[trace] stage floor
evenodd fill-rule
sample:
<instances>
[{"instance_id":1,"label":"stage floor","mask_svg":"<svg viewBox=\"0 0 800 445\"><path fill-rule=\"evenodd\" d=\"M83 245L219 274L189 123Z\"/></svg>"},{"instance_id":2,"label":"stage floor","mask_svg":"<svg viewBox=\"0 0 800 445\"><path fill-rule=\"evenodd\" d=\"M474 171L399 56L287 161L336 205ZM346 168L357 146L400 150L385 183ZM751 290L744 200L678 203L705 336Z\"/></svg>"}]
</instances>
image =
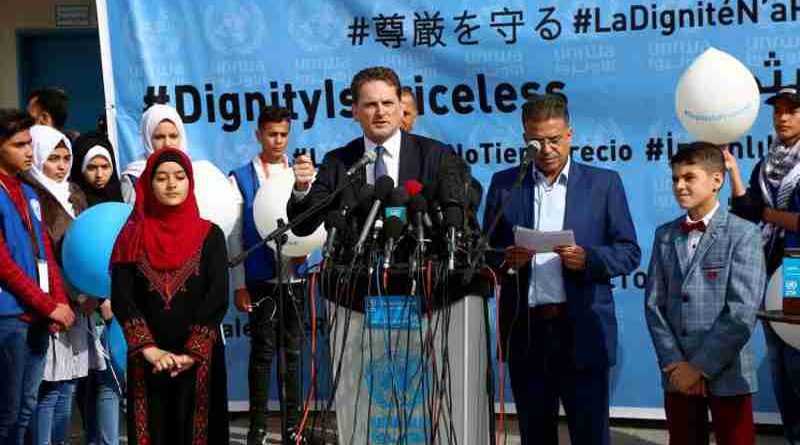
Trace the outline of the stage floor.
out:
<instances>
[{"instance_id":1,"label":"stage floor","mask_svg":"<svg viewBox=\"0 0 800 445\"><path fill-rule=\"evenodd\" d=\"M662 421L637 421L633 422L614 420L612 424L612 432L611 443L615 445L661 445L667 443L667 435ZM247 416L243 413L233 413L231 423L231 444L244 445L246 441L247 427ZM783 444L780 427L772 426L761 426L759 432L756 443L760 445L778 445ZM514 417L508 417L507 422L509 438L504 445L516 445L520 444L516 423ZM270 438L272 443L279 444L278 430L280 421L278 415L272 415L269 420L269 430L273 432ZM73 429L72 445L81 445L80 422L76 414ZM570 444L566 424L562 422L560 429L561 444ZM124 439L120 442L124 444L128 442Z\"/></svg>"}]
</instances>

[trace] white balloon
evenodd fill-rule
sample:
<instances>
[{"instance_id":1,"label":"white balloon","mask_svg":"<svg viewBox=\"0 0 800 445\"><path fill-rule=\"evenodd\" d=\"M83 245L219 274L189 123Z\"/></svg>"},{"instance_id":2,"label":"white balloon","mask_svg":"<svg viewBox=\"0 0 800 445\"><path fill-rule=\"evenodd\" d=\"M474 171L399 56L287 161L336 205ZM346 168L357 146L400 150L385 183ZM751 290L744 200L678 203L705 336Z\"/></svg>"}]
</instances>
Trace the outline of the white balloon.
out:
<instances>
[{"instance_id":1,"label":"white balloon","mask_svg":"<svg viewBox=\"0 0 800 445\"><path fill-rule=\"evenodd\" d=\"M220 227L226 236L230 235L241 207L241 202L228 178L211 162L204 160L192 162L195 182L195 193L201 217L210 220Z\"/></svg>"},{"instance_id":2,"label":"white balloon","mask_svg":"<svg viewBox=\"0 0 800 445\"><path fill-rule=\"evenodd\" d=\"M290 169L283 174L273 174L268 178L266 183L260 187L254 200L253 209L256 227L261 237L265 237L278 228L278 220L283 219L284 223L288 223L286 207L291 195L294 184L294 176ZM314 233L305 237L299 237L291 231L287 232L288 239L282 248L282 256L293 257L300 257L308 255L314 250L321 247L325 243L327 232L322 224ZM270 241L269 246L274 249L275 243Z\"/></svg>"},{"instance_id":3,"label":"white balloon","mask_svg":"<svg viewBox=\"0 0 800 445\"><path fill-rule=\"evenodd\" d=\"M749 130L757 117L760 104L760 98L758 86L752 73L739 61L729 54L710 47L692 62L682 75L676 88L675 105L677 116L686 130L700 141L710 142L718 145L727 144L737 140Z\"/></svg>"},{"instance_id":4,"label":"white balloon","mask_svg":"<svg viewBox=\"0 0 800 445\"><path fill-rule=\"evenodd\" d=\"M765 299L765 310L783 310L783 270L781 265L773 274L768 284ZM794 325L786 323L770 321L771 326L782 340L795 349L800 349L800 325Z\"/></svg>"}]
</instances>

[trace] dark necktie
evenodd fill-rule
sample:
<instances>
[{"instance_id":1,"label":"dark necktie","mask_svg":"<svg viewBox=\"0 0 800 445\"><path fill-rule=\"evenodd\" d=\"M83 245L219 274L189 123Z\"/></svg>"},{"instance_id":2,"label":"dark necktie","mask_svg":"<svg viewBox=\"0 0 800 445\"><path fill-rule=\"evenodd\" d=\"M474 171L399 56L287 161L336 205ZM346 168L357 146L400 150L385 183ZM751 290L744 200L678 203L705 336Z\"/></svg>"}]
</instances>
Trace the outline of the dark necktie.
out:
<instances>
[{"instance_id":1,"label":"dark necktie","mask_svg":"<svg viewBox=\"0 0 800 445\"><path fill-rule=\"evenodd\" d=\"M385 151L385 147L381 146L377 146L375 149L377 157L374 166L374 177L375 181L382 176L386 175L388 173L386 165L384 160L383 155Z\"/></svg>"}]
</instances>

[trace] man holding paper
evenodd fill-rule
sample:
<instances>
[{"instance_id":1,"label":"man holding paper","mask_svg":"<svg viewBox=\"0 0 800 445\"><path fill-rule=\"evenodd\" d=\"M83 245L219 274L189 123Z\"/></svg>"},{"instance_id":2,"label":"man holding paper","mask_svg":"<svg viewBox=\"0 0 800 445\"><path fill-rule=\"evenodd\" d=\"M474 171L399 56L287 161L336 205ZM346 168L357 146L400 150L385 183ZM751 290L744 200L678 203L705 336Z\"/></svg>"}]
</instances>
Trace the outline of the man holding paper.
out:
<instances>
[{"instance_id":1,"label":"man holding paper","mask_svg":"<svg viewBox=\"0 0 800 445\"><path fill-rule=\"evenodd\" d=\"M538 141L540 146L520 188L515 186L520 166L498 172L493 176L487 197L483 226L488 227L502 207L499 223L490 239L492 247L505 249L501 295L499 303L502 352L509 365L512 389L519 419L522 443L557 444L559 399L566 410L572 444L609 444L609 368L615 364L617 336L616 321L610 279L634 271L640 260L640 251L621 179L616 172L577 163L570 159L572 131L565 97L548 94L530 98L521 110L525 141ZM548 253L538 253L515 244L515 226L544 232L573 231L573 245L558 246ZM568 232L556 236L570 237Z\"/></svg>"}]
</instances>

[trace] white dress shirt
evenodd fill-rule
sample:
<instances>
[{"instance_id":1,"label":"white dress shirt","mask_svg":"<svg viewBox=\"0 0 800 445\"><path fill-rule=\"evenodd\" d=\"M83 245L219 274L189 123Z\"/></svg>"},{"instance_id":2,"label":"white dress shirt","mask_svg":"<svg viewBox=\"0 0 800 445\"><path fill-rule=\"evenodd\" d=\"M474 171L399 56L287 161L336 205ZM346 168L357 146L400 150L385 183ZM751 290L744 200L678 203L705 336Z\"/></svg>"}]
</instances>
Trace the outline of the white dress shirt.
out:
<instances>
[{"instance_id":1,"label":"white dress shirt","mask_svg":"<svg viewBox=\"0 0 800 445\"><path fill-rule=\"evenodd\" d=\"M693 230L687 234L687 256L689 261L691 261L694 255L698 245L704 233L697 230ZM719 207L719 203L717 202L713 209L701 219L708 229L709 224L715 213ZM687 213L685 220L687 223L692 224L697 222L691 219Z\"/></svg>"},{"instance_id":2,"label":"white dress shirt","mask_svg":"<svg viewBox=\"0 0 800 445\"><path fill-rule=\"evenodd\" d=\"M535 229L542 231L554 231L563 230L564 218L566 205L567 183L571 163L569 159L553 184L549 184L544 175L534 168L535 189L533 210L534 212ZM556 253L535 253L531 266L532 270L528 298L529 306L566 302L566 296L563 279L562 261Z\"/></svg>"},{"instance_id":3,"label":"white dress shirt","mask_svg":"<svg viewBox=\"0 0 800 445\"><path fill-rule=\"evenodd\" d=\"M401 132L399 129L382 144L384 148L382 155L383 160L386 167L387 175L391 177L394 181L396 186L399 186L399 166L401 143ZM370 165L366 167L366 175L367 183L371 184L375 184L374 168L378 161L376 158L376 163ZM378 145L365 136L364 137L365 152L374 151Z\"/></svg>"},{"instance_id":4,"label":"white dress shirt","mask_svg":"<svg viewBox=\"0 0 800 445\"><path fill-rule=\"evenodd\" d=\"M387 175L391 177L397 186L399 186L399 170L400 154L402 133L398 128L393 135L382 144L384 148L382 156L387 171ZM366 166L366 180L368 184L375 184L374 169L375 163ZM296 201L302 200L310 191L310 187L305 190L293 190L292 195ZM365 153L369 151L374 151L378 145L364 136Z\"/></svg>"}]
</instances>

